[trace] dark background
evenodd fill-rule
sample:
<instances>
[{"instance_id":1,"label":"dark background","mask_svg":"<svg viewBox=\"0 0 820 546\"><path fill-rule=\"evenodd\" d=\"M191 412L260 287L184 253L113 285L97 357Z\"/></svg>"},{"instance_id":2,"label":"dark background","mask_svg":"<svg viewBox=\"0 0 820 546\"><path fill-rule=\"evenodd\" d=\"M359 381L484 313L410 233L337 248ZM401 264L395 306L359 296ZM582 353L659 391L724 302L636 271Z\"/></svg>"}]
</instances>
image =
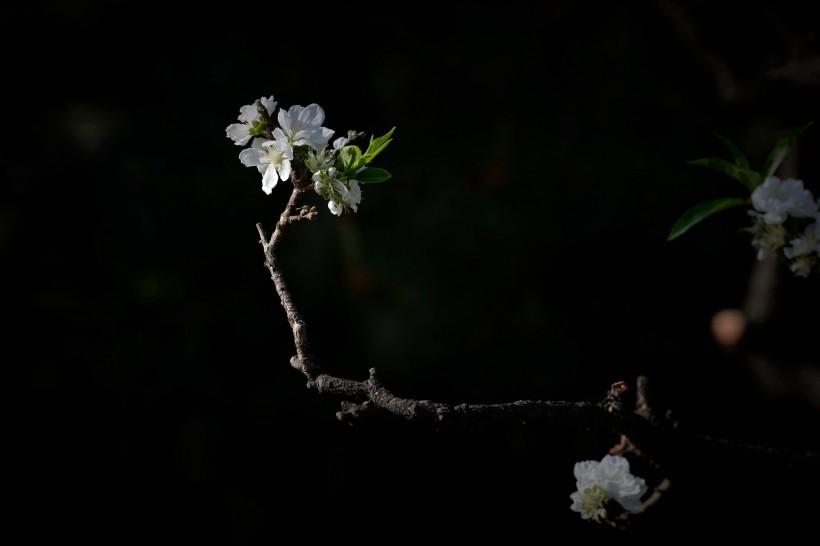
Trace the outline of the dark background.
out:
<instances>
[{"instance_id":1,"label":"dark background","mask_svg":"<svg viewBox=\"0 0 820 546\"><path fill-rule=\"evenodd\" d=\"M780 132L820 118L817 21L808 2L642 2L626 3L555 2L489 6L194 4L29 3L7 13L5 42L6 131L0 211L7 369L25 376L7 383L12 395L24 394L9 415L14 430L16 518L32 539L55 536L118 544L137 538L253 544L296 536L391 542L417 535L432 540L569 536L618 539L618 531L584 521L569 509L574 461L601 458L617 438L567 427L514 426L477 432L364 422L351 427L335 420L340 401L305 388L305 378L288 365L294 343L258 245L257 221L271 231L290 192L282 182L266 197L258 173L241 165L225 130L245 103L273 94L280 107L320 103L337 137L353 129L381 135L395 125L394 140L375 164L393 173L390 182L365 187L359 212L336 219L314 195L320 216L290 228L279 255L295 300L306 319L315 359L329 374L363 380L372 366L396 395L452 403L493 403L525 399L599 402L613 382L647 374L656 390L656 410L670 410L689 431L801 452L818 448L817 355L819 277L799 279L780 271L777 312L747 336L741 350L722 350L711 337L709 322L718 309L743 306L756 262L743 209L725 210L671 243L665 239L677 215L700 200L745 194L735 180L685 164L692 158L727 155L713 132L732 138L759 168ZM816 511L817 466L693 444L675 448L669 462L673 488L655 512L636 519L630 537L800 529ZM787 164L818 195L820 129L812 127L800 139ZM786 381L762 381L749 354L770 358Z\"/></svg>"}]
</instances>

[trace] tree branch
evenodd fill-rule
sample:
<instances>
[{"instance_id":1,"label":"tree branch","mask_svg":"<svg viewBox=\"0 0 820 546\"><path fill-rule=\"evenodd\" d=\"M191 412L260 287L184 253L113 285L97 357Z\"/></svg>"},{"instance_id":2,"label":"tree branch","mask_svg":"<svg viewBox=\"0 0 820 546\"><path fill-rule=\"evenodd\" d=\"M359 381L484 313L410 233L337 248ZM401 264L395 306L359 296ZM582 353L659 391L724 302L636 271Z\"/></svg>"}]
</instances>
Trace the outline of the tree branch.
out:
<instances>
[{"instance_id":1,"label":"tree branch","mask_svg":"<svg viewBox=\"0 0 820 546\"><path fill-rule=\"evenodd\" d=\"M289 224L305 219L309 220L315 217L316 213L315 208L307 209L303 206L298 213L294 214L296 204L302 195L308 191L309 187L295 187L284 210L281 214L273 234L269 239L260 222L256 224L265 257L265 265L269 270L281 302L292 330L295 344L302 371L310 379L315 374L312 356L310 354L305 322L293 302L277 260L276 251L280 245L286 229Z\"/></svg>"},{"instance_id":2,"label":"tree branch","mask_svg":"<svg viewBox=\"0 0 820 546\"><path fill-rule=\"evenodd\" d=\"M365 419L387 419L416 423L438 429L453 427L482 428L495 425L528 424L551 425L602 431L620 435L620 442L610 449L610 453L629 453L647 463L658 474L648 496L639 510L615 516L609 523L618 529L625 529L636 515L643 513L661 500L671 483L658 462L679 449L690 447L693 441L776 456L790 456L782 450L737 444L730 441L684 432L672 421L667 412L661 419L650 403L648 379L639 375L633 389L624 380L613 384L604 399L600 403L527 400L493 404L452 404L400 397L388 390L377 378L375 368L370 368L368 378L360 381L337 377L327 374L315 363L310 351L306 324L293 301L275 255L290 224L316 217L315 207L297 207L298 200L312 188L303 178L295 187L270 239L261 224L256 224L265 256L265 265L269 270L292 331L297 354L291 358L290 365L307 377L307 386L323 394L330 394L342 398L341 409L336 414L337 420L350 424ZM790 454L798 458L818 458L817 454Z\"/></svg>"},{"instance_id":3,"label":"tree branch","mask_svg":"<svg viewBox=\"0 0 820 546\"><path fill-rule=\"evenodd\" d=\"M462 404L456 405L398 397L377 381L375 369L371 367L368 379L361 381L335 377L323 372L311 356L306 324L293 301L277 259L276 252L289 225L301 220L315 218L316 209L303 207L295 214L298 201L310 188L295 187L272 235L269 239L261 224L256 225L265 256L265 265L269 270L292 331L297 354L291 360L291 366L303 373L308 380L307 386L323 393L336 395L344 399L342 410L336 413L338 420L350 423L365 416L380 414L406 420L427 422L437 427L456 425L467 426L483 426L517 422L526 423L550 423L594 429L603 429L619 433L639 436L646 419L636 413L621 411L620 396L627 389L617 383L603 403L597 404L586 402L538 401L525 400L498 404Z\"/></svg>"},{"instance_id":4,"label":"tree branch","mask_svg":"<svg viewBox=\"0 0 820 546\"><path fill-rule=\"evenodd\" d=\"M328 375L316 364L311 354L306 324L293 301L275 255L290 223L316 218L316 207L297 207L298 200L312 188L303 179L295 187L270 239L261 224L256 224L265 256L265 265L269 270L292 331L297 354L291 358L291 366L307 377L307 387L316 389L320 393L338 396L343 400L341 410L335 414L340 421L350 423L363 418L378 417L427 423L438 428L453 426L478 427L518 423L549 424L613 432L621 435L621 442L611 449L611 453L632 452L656 466L657 453L667 453L679 446L684 446L696 441L738 450L803 459L818 459L820 455L813 453L795 453L785 450L743 445L731 441L685 432L665 413L662 418L653 410L649 398L648 377L638 376L633 390L624 380L613 384L601 403L523 400L494 404L452 404L400 397L392 393L377 380L375 368L370 368L368 379L360 381Z\"/></svg>"}]
</instances>

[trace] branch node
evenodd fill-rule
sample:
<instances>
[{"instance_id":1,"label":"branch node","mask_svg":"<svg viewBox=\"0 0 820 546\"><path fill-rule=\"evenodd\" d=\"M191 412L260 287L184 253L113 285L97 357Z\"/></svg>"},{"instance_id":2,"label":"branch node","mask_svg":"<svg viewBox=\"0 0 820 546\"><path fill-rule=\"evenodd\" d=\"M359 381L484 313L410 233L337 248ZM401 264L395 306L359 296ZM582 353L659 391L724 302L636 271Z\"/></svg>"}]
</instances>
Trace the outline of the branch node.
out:
<instances>
[{"instance_id":1,"label":"branch node","mask_svg":"<svg viewBox=\"0 0 820 546\"><path fill-rule=\"evenodd\" d=\"M382 387L376 376L376 368L369 368L369 377L366 382L370 388L374 389L378 389Z\"/></svg>"},{"instance_id":2,"label":"branch node","mask_svg":"<svg viewBox=\"0 0 820 546\"><path fill-rule=\"evenodd\" d=\"M612 384L606 397L604 400L603 405L607 412L615 414L621 414L623 407L621 396L629 390L627 383L624 381L619 381Z\"/></svg>"}]
</instances>

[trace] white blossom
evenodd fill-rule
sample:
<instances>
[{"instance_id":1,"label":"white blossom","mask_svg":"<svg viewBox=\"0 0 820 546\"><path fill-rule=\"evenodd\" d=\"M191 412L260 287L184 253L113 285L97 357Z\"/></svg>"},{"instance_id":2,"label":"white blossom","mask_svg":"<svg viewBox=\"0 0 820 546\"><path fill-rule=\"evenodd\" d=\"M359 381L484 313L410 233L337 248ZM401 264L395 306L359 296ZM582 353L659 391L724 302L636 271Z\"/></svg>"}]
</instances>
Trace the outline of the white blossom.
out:
<instances>
[{"instance_id":1,"label":"white blossom","mask_svg":"<svg viewBox=\"0 0 820 546\"><path fill-rule=\"evenodd\" d=\"M789 245L783 249L784 256L791 261L790 268L795 275L802 277L808 277L814 267L817 263L820 256L820 218L807 226L801 235L789 241Z\"/></svg>"},{"instance_id":2,"label":"white blossom","mask_svg":"<svg viewBox=\"0 0 820 546\"><path fill-rule=\"evenodd\" d=\"M644 480L631 474L628 460L621 455L607 455L600 461L582 461L575 464L574 473L578 490L570 495L572 501L571 510L579 512L583 519L590 519L597 521L606 516L606 503L611 500L616 501L625 511L636 511L641 505L640 498L646 493L647 487Z\"/></svg>"},{"instance_id":3,"label":"white blossom","mask_svg":"<svg viewBox=\"0 0 820 546\"><path fill-rule=\"evenodd\" d=\"M753 206L759 213L764 222L768 224L782 224L788 216L801 217L811 217L818 212L818 204L809 190L805 189L802 181L794 178L783 180L775 176L770 176L759 186L753 191L751 197Z\"/></svg>"},{"instance_id":4,"label":"white blossom","mask_svg":"<svg viewBox=\"0 0 820 546\"><path fill-rule=\"evenodd\" d=\"M816 257L811 255L801 255L794 258L789 266L791 271L797 276L802 277L808 277L818 261Z\"/></svg>"},{"instance_id":5,"label":"white blossom","mask_svg":"<svg viewBox=\"0 0 820 546\"><path fill-rule=\"evenodd\" d=\"M329 201L328 203L328 207L332 214L337 215L335 216L340 216L343 210L343 209L342 205L341 205L335 201Z\"/></svg>"},{"instance_id":6,"label":"white blossom","mask_svg":"<svg viewBox=\"0 0 820 546\"><path fill-rule=\"evenodd\" d=\"M282 129L292 147L308 145L315 150L320 150L326 146L334 131L321 126L325 118L325 114L322 108L317 104L311 104L305 108L299 105L291 106L288 110L280 109L277 118Z\"/></svg>"},{"instance_id":7,"label":"white blossom","mask_svg":"<svg viewBox=\"0 0 820 546\"><path fill-rule=\"evenodd\" d=\"M361 189L358 180L354 179L349 179L348 182L349 193L348 193L346 202L349 207L352 208L354 212L357 212L358 205L361 203Z\"/></svg>"},{"instance_id":8,"label":"white blossom","mask_svg":"<svg viewBox=\"0 0 820 546\"><path fill-rule=\"evenodd\" d=\"M318 151L311 149L308 150L305 158L305 164L312 173L317 173L315 172L326 170L333 166L336 158L336 154L335 151L328 150L325 148Z\"/></svg>"},{"instance_id":9,"label":"white blossom","mask_svg":"<svg viewBox=\"0 0 820 546\"><path fill-rule=\"evenodd\" d=\"M284 181L289 178L291 171L291 160L293 160L293 149L286 140L280 129L276 128L273 132L274 140L268 140L257 138L253 140L251 147L240 152L239 159L246 167L256 167L263 176L263 182L262 189L266 194L270 194L280 178Z\"/></svg>"},{"instance_id":10,"label":"white blossom","mask_svg":"<svg viewBox=\"0 0 820 546\"><path fill-rule=\"evenodd\" d=\"M597 522L606 517L606 512L604 505L607 499L602 487L596 483L584 489L574 492L570 496L573 501L571 508L574 511L580 512L582 519L591 519Z\"/></svg>"},{"instance_id":11,"label":"white blossom","mask_svg":"<svg viewBox=\"0 0 820 546\"><path fill-rule=\"evenodd\" d=\"M807 226L801 235L789 241L789 246L783 249L784 255L788 258L792 258L804 255L809 255L813 253L820 254L820 229L818 229L820 222L815 222L811 225Z\"/></svg>"},{"instance_id":12,"label":"white blossom","mask_svg":"<svg viewBox=\"0 0 820 546\"><path fill-rule=\"evenodd\" d=\"M254 104L242 106L238 118L240 122L229 125L226 129L226 135L234 141L236 145L246 145L250 139L257 134L262 122L258 109L255 103ZM263 97L259 99L270 117L273 113L277 104L273 96L267 98Z\"/></svg>"},{"instance_id":13,"label":"white blossom","mask_svg":"<svg viewBox=\"0 0 820 546\"><path fill-rule=\"evenodd\" d=\"M761 216L753 211L749 211L755 218L755 224L746 230L753 234L752 245L758 249L757 259L762 260L771 252L775 252L783 247L788 242L788 232L783 224L778 223L772 224L766 223Z\"/></svg>"},{"instance_id":14,"label":"white blossom","mask_svg":"<svg viewBox=\"0 0 820 546\"><path fill-rule=\"evenodd\" d=\"M328 200L328 209L335 215L339 217L344 210L352 209L356 213L361 200L361 191L358 180L352 179L346 179L340 175L335 167L331 167L325 170L319 171L313 174L312 179L314 183L314 190Z\"/></svg>"}]
</instances>

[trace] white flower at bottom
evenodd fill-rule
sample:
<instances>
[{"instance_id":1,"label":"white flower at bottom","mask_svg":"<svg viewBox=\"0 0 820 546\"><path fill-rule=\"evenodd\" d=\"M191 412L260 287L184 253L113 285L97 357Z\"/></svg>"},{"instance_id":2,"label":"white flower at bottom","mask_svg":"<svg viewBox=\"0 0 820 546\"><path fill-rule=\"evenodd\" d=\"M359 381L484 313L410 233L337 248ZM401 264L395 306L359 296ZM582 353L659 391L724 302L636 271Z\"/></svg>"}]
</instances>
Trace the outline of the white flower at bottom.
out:
<instances>
[{"instance_id":1,"label":"white flower at bottom","mask_svg":"<svg viewBox=\"0 0 820 546\"><path fill-rule=\"evenodd\" d=\"M582 519L591 519L597 522L606 517L606 512L604 505L607 499L602 487L597 484L595 484L590 487L574 492L570 496L573 501L571 508L574 511L580 512Z\"/></svg>"},{"instance_id":2,"label":"white flower at bottom","mask_svg":"<svg viewBox=\"0 0 820 546\"><path fill-rule=\"evenodd\" d=\"M574 473L578 490L570 495L572 501L571 510L581 513L583 519L592 519L597 521L606 516L605 504L610 500L616 501L625 511L635 511L641 506L640 498L648 491L645 481L641 478L631 474L628 460L621 455L607 455L600 461L582 461L575 464Z\"/></svg>"}]
</instances>

